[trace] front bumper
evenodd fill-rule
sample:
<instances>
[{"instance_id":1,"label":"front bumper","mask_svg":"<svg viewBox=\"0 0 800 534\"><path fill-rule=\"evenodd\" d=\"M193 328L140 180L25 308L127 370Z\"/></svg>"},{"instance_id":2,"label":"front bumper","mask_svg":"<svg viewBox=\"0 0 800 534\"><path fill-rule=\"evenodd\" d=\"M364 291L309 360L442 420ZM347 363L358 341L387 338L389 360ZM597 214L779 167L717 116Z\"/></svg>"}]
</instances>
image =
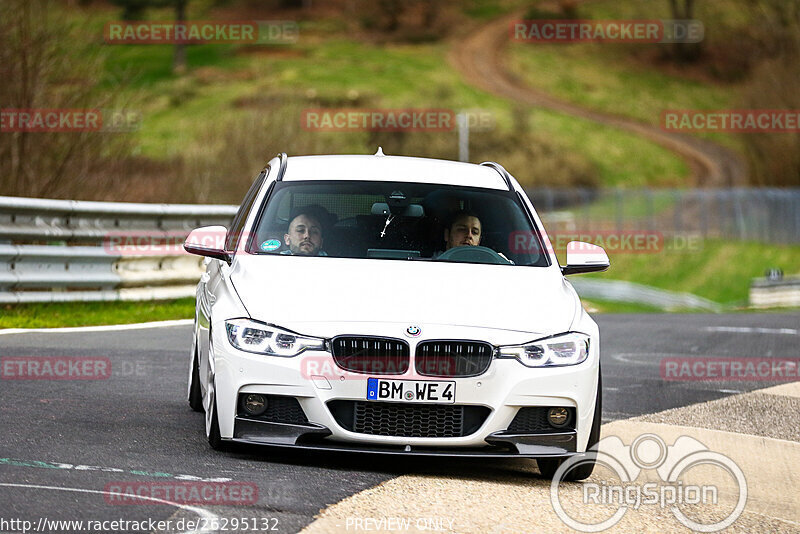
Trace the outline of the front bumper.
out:
<instances>
[{"instance_id":1,"label":"front bumper","mask_svg":"<svg viewBox=\"0 0 800 534\"><path fill-rule=\"evenodd\" d=\"M325 440L332 432L324 426L311 423L304 425L259 421L237 416L235 420L234 435L230 441L249 444L327 451L352 452L393 455L491 457L563 457L575 454L577 435L575 430L537 434L519 434L502 431L493 433L486 437L486 446L478 448L442 448L406 445L376 445L368 446L352 443L341 443Z\"/></svg>"},{"instance_id":2,"label":"front bumper","mask_svg":"<svg viewBox=\"0 0 800 534\"><path fill-rule=\"evenodd\" d=\"M327 404L332 401L366 401L366 382L371 375L349 373L338 368L329 353L308 351L294 358L271 357L243 352L231 347L224 336L224 328L214 328L213 332L215 393L221 437L226 440L255 444L321 450L437 456L512 457L563 457L585 450L593 417L597 384L599 352L595 336L586 361L576 366L545 368L529 368L512 359L495 359L486 373L476 377L451 379L395 375L384 378L399 379L452 380L456 382L456 405L488 407L488 415L478 429L467 435L452 437L414 437L375 435L350 431L338 422ZM259 421L243 416L238 409L239 394L256 393L297 399L309 423L291 424ZM563 406L575 410L574 429L521 434L507 431L521 407Z\"/></svg>"}]
</instances>

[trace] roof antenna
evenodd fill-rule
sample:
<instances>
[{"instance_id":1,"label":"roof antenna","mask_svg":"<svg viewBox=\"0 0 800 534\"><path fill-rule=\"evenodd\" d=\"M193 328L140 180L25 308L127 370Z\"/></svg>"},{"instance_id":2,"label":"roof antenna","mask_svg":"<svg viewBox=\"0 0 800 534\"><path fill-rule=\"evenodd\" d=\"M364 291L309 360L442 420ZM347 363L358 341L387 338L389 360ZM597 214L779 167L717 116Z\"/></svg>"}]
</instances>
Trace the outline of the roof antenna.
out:
<instances>
[{"instance_id":1,"label":"roof antenna","mask_svg":"<svg viewBox=\"0 0 800 534\"><path fill-rule=\"evenodd\" d=\"M385 156L385 155L382 150L382 147L379 146L376 153L373 155L378 156Z\"/></svg>"}]
</instances>

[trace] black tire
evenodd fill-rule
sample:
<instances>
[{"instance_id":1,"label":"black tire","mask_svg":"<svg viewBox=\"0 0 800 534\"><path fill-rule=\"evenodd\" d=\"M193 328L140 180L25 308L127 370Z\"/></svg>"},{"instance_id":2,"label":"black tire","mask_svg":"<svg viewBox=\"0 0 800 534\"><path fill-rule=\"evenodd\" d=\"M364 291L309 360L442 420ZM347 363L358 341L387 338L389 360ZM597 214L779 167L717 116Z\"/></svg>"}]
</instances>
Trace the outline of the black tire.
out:
<instances>
[{"instance_id":1,"label":"black tire","mask_svg":"<svg viewBox=\"0 0 800 534\"><path fill-rule=\"evenodd\" d=\"M211 448L217 451L225 451L229 449L228 443L222 440L221 437L217 415L216 404L216 403L211 407L212 413L211 428L208 437L208 441Z\"/></svg>"},{"instance_id":2,"label":"black tire","mask_svg":"<svg viewBox=\"0 0 800 534\"><path fill-rule=\"evenodd\" d=\"M199 372L199 365L197 359L197 355L195 354L194 358L189 395L189 404L192 410L196 412L203 412L204 410L200 385Z\"/></svg>"},{"instance_id":3,"label":"black tire","mask_svg":"<svg viewBox=\"0 0 800 534\"><path fill-rule=\"evenodd\" d=\"M602 377L599 373L594 416L587 445L587 450L599 442L602 413ZM590 477L595 466L595 462L587 457L564 475L561 480L568 481L579 481ZM543 477L552 479L556 471L564 460L564 458L542 458L537 460L537 464Z\"/></svg>"}]
</instances>

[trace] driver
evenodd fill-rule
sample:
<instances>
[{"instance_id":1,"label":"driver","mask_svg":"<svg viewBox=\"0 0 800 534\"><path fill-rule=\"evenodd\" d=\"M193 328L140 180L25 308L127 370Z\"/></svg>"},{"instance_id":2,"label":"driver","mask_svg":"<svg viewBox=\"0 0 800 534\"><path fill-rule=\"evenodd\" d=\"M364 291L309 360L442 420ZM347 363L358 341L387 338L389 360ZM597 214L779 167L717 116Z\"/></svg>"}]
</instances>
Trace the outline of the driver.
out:
<instances>
[{"instance_id":1,"label":"driver","mask_svg":"<svg viewBox=\"0 0 800 534\"><path fill-rule=\"evenodd\" d=\"M468 246L479 246L481 241L482 233L482 225L480 219L474 212L467 210L458 210L449 216L444 232L444 238L447 250L457 247ZM510 260L501 252L493 251L504 260L510 264L515 264ZM434 253L433 259L438 258L443 252Z\"/></svg>"},{"instance_id":2,"label":"driver","mask_svg":"<svg viewBox=\"0 0 800 534\"><path fill-rule=\"evenodd\" d=\"M322 225L318 216L310 209L305 209L298 212L291 220L287 232L284 236L284 243L289 248L280 254L312 256L328 256L322 249L323 242L322 229Z\"/></svg>"},{"instance_id":3,"label":"driver","mask_svg":"<svg viewBox=\"0 0 800 534\"><path fill-rule=\"evenodd\" d=\"M444 238L446 245L446 250L460 246L476 246L480 245L482 230L481 221L475 213L467 210L459 210L451 215L448 219L448 223L444 231Z\"/></svg>"}]
</instances>

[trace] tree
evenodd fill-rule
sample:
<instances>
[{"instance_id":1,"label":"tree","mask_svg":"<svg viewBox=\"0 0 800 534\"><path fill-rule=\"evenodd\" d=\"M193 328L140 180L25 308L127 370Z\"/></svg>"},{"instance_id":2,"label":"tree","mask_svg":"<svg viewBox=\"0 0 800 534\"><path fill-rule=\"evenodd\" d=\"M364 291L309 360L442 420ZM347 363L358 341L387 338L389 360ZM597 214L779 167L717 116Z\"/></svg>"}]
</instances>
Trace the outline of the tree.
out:
<instances>
[{"instance_id":1,"label":"tree","mask_svg":"<svg viewBox=\"0 0 800 534\"><path fill-rule=\"evenodd\" d=\"M77 50L75 35L86 28L75 26L64 17L61 6L53 0L2 0L0 6L0 74L0 102L3 110L21 110L32 113L36 110L100 110L118 106L113 95L100 95L94 85L103 82L105 50L89 46L84 50ZM123 134L88 129L72 131L0 131L0 194L24 196L54 196L84 197L98 192L100 188L90 184L90 179L107 162L123 158L128 153ZM106 179L104 187L116 187Z\"/></svg>"},{"instance_id":2,"label":"tree","mask_svg":"<svg viewBox=\"0 0 800 534\"><path fill-rule=\"evenodd\" d=\"M695 60L702 54L701 43L674 42L673 45L673 57L680 62L687 62ZM673 20L693 20L695 4L695 0L669 0L671 14Z\"/></svg>"},{"instance_id":3,"label":"tree","mask_svg":"<svg viewBox=\"0 0 800 534\"><path fill-rule=\"evenodd\" d=\"M173 61L173 73L184 73L187 67L186 60L186 43L176 43ZM186 8L189 0L175 0L175 19L177 24L185 23L186 17Z\"/></svg>"},{"instance_id":4,"label":"tree","mask_svg":"<svg viewBox=\"0 0 800 534\"><path fill-rule=\"evenodd\" d=\"M128 21L141 20L143 17L146 9L154 4L153 0L112 0L112 3L123 8L122 19Z\"/></svg>"},{"instance_id":5,"label":"tree","mask_svg":"<svg viewBox=\"0 0 800 534\"><path fill-rule=\"evenodd\" d=\"M800 77L800 2L785 0L751 0L748 5L748 19L751 23L755 46L751 53L758 64L751 74L749 82L743 91L742 107L746 109L776 109L793 110L800 109L800 94L797 90L797 81ZM797 187L800 183L800 134L795 132L769 133L742 133L741 138L751 165L751 181L756 185Z\"/></svg>"},{"instance_id":6,"label":"tree","mask_svg":"<svg viewBox=\"0 0 800 534\"><path fill-rule=\"evenodd\" d=\"M122 18L127 21L140 20L144 17L145 12L147 8L158 7L174 7L175 11L175 19L176 23L184 23L186 20L186 9L190 0L112 0L112 3L123 8ZM186 69L186 43L176 43L173 61L173 72L178 73L183 73Z\"/></svg>"}]
</instances>

